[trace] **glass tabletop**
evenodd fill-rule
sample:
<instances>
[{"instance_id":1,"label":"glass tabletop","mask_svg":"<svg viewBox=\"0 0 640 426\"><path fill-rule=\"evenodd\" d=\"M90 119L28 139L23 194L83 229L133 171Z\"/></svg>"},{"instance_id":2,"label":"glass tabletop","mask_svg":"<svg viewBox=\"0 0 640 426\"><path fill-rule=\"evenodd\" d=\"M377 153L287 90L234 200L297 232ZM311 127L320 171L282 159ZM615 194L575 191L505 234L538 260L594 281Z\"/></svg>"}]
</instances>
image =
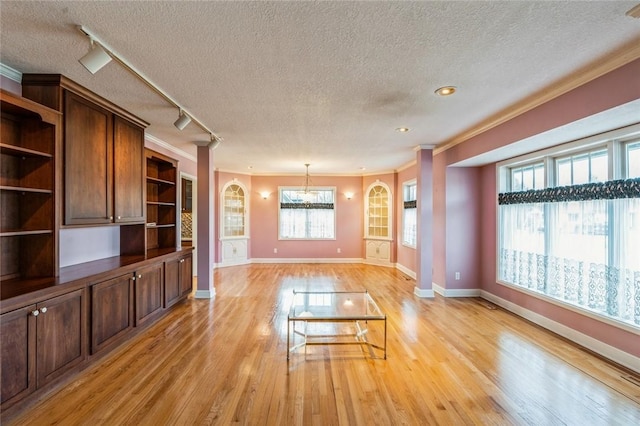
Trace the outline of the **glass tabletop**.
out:
<instances>
[{"instance_id":1,"label":"glass tabletop","mask_svg":"<svg viewBox=\"0 0 640 426\"><path fill-rule=\"evenodd\" d=\"M294 296L291 308L289 314L289 320L303 320L307 321L320 320L355 320L384 319L385 316L367 291L353 292L344 292L340 291L330 292L300 292L294 290Z\"/></svg>"}]
</instances>

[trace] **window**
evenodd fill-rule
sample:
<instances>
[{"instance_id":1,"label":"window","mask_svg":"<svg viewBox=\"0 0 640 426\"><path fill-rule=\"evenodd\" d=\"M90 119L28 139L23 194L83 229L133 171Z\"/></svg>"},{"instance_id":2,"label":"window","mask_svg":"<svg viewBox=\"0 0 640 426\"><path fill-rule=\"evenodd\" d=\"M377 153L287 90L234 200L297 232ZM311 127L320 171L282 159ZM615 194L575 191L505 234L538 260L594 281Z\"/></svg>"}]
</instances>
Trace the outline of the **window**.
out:
<instances>
[{"instance_id":1,"label":"window","mask_svg":"<svg viewBox=\"0 0 640 426\"><path fill-rule=\"evenodd\" d=\"M335 239L335 210L334 206L335 194L335 188L311 188L306 193L303 187L297 188L280 188L279 193L280 200L279 221L279 239Z\"/></svg>"},{"instance_id":2,"label":"window","mask_svg":"<svg viewBox=\"0 0 640 426\"><path fill-rule=\"evenodd\" d=\"M402 224L403 228L402 239L403 244L412 247L416 247L417 231L417 185L415 181L403 184L403 222Z\"/></svg>"},{"instance_id":3,"label":"window","mask_svg":"<svg viewBox=\"0 0 640 426\"><path fill-rule=\"evenodd\" d=\"M532 164L512 167L507 163L499 165L501 169L499 187L506 191L499 195L498 258L498 280L502 283L524 289L532 294L541 294L551 299L616 323L640 329L640 227L638 221L640 210L640 142L636 140L624 144L613 137L621 135L619 130L599 138L601 145L594 145L593 138L550 149L538 155ZM613 164L626 165L621 172L610 168Z\"/></svg>"},{"instance_id":4,"label":"window","mask_svg":"<svg viewBox=\"0 0 640 426\"><path fill-rule=\"evenodd\" d=\"M544 188L544 167L543 163L538 163L530 165L511 169L511 191L525 191L533 189L540 189Z\"/></svg>"}]
</instances>

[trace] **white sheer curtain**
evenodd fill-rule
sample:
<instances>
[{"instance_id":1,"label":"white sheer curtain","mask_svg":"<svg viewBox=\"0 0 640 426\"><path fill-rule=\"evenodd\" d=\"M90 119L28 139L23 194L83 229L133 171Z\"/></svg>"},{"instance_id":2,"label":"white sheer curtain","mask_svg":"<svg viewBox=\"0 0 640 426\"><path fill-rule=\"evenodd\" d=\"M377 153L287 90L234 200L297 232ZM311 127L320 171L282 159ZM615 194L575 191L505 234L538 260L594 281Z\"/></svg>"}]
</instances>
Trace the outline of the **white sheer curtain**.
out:
<instances>
[{"instance_id":1,"label":"white sheer curtain","mask_svg":"<svg viewBox=\"0 0 640 426\"><path fill-rule=\"evenodd\" d=\"M609 317L638 326L640 322L640 198L624 199L499 205L500 225L500 255L499 280L530 289Z\"/></svg>"},{"instance_id":2,"label":"white sheer curtain","mask_svg":"<svg viewBox=\"0 0 640 426\"><path fill-rule=\"evenodd\" d=\"M334 238L335 232L334 220L335 216L333 209L293 208L280 208L280 237L289 239L329 239Z\"/></svg>"}]
</instances>

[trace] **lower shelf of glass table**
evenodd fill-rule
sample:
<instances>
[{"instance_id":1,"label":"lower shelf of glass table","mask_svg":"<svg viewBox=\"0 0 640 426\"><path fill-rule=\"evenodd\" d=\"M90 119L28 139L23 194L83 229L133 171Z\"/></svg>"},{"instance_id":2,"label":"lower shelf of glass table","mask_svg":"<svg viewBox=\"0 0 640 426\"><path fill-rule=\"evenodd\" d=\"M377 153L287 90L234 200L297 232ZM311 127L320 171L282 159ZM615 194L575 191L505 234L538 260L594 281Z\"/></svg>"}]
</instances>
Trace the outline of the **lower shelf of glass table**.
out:
<instances>
[{"instance_id":1,"label":"lower shelf of glass table","mask_svg":"<svg viewBox=\"0 0 640 426\"><path fill-rule=\"evenodd\" d=\"M287 360L292 352L304 347L314 345L359 345L368 347L370 354L374 355L376 351L382 351L385 360L387 356L387 329L386 318L368 292L294 292L294 299L288 318L287 343ZM375 333L370 333L370 327L375 327ZM376 338L372 339L370 334L376 334Z\"/></svg>"}]
</instances>

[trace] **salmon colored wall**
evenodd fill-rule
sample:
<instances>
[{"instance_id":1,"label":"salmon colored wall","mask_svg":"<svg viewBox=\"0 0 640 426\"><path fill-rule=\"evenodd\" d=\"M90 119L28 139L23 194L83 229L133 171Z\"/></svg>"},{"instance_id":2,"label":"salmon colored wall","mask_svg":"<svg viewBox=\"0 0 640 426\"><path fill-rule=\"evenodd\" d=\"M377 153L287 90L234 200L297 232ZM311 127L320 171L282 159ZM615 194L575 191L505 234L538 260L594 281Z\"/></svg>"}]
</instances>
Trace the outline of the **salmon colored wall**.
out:
<instances>
[{"instance_id":1,"label":"salmon colored wall","mask_svg":"<svg viewBox=\"0 0 640 426\"><path fill-rule=\"evenodd\" d=\"M362 232L363 228L362 191L362 177L356 177L312 176L312 186L336 186L336 239L324 241L278 241L278 187L283 186L300 186L304 181L304 176L253 176L251 184L252 189L250 222L251 226L251 238L250 242L252 258L297 259L362 259ZM259 195L263 190L270 193L269 197L265 200ZM354 194L351 200L346 199L344 192L350 192ZM342 253L336 252L339 247ZM278 252L274 253L276 247Z\"/></svg>"},{"instance_id":2,"label":"salmon colored wall","mask_svg":"<svg viewBox=\"0 0 640 426\"><path fill-rule=\"evenodd\" d=\"M640 59L635 61L569 92L518 117L452 148L446 152L447 164L451 164L491 150L506 146L521 139L571 122L628 102L640 98L640 87L637 83L640 72ZM480 284L482 289L505 300L635 356L640 357L640 345L638 345L638 335L529 295L496 282L496 222L497 206L495 164L483 166L480 172L480 223L475 232L479 234L480 248L480 274L483 280Z\"/></svg>"},{"instance_id":3,"label":"salmon colored wall","mask_svg":"<svg viewBox=\"0 0 640 426\"><path fill-rule=\"evenodd\" d=\"M415 164L398 172L397 177L397 186L394 193L398 195L394 204L395 206L394 216L397 218L396 223L397 259L396 263L415 273L417 265L416 252L416 248L407 247L402 244L402 233L403 201L403 186L406 182L411 181L416 179L416 166Z\"/></svg>"},{"instance_id":4,"label":"salmon colored wall","mask_svg":"<svg viewBox=\"0 0 640 426\"><path fill-rule=\"evenodd\" d=\"M446 229L447 224L446 193L446 157L444 154L434 155L433 162L433 282L440 287L446 287Z\"/></svg>"},{"instance_id":5,"label":"salmon colored wall","mask_svg":"<svg viewBox=\"0 0 640 426\"><path fill-rule=\"evenodd\" d=\"M479 250L480 238L477 231L480 227L479 209L480 199L480 175L479 168L466 168L448 167L446 171L446 276L443 286L447 289L479 289L480 282L479 278L480 272ZM456 280L455 275L457 271L460 275L460 279Z\"/></svg>"}]
</instances>

